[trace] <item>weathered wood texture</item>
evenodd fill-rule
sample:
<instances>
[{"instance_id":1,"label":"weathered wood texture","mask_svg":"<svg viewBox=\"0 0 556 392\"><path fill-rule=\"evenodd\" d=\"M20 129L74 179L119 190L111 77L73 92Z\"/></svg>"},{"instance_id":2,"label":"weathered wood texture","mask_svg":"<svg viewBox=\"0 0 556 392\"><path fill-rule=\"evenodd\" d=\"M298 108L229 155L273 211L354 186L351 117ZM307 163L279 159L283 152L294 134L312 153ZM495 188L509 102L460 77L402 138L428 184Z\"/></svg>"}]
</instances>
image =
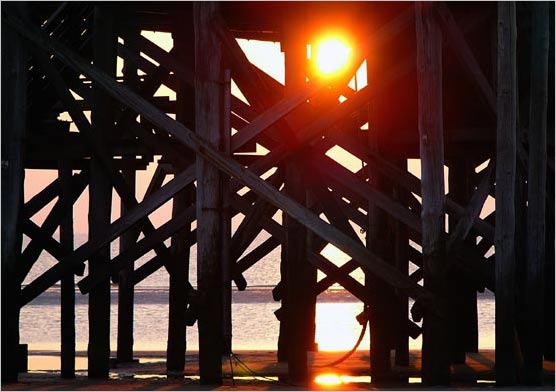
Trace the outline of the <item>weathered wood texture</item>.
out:
<instances>
[{"instance_id":1,"label":"weathered wood texture","mask_svg":"<svg viewBox=\"0 0 556 392\"><path fill-rule=\"evenodd\" d=\"M422 240L425 287L442 298L438 301L446 301L446 260L445 243L443 238L444 228L444 164L442 86L442 35L433 13L433 3L416 3L417 78L419 110L418 114L420 145L422 204L421 222L423 239ZM423 363L422 367L423 381L426 385L447 385L450 379L448 332L448 326L446 322L446 305L441 306L442 318L427 311L423 323Z\"/></svg>"},{"instance_id":2,"label":"weathered wood texture","mask_svg":"<svg viewBox=\"0 0 556 392\"><path fill-rule=\"evenodd\" d=\"M301 383L308 381L307 352L314 344L315 303L313 286L316 282L316 270L307 260L306 254L307 242L307 231L305 227L287 214L283 214L283 222L286 233L286 240L283 245L281 262L282 280L286 287L285 295L282 299L282 307L285 311L285 316L281 321L281 335L285 346L279 346L280 351L285 349L288 365L290 382ZM292 94L305 86L307 49L303 33L292 29L293 26L288 28L286 35L282 44L285 58L285 87L286 95ZM303 169L295 157L284 164L285 180L284 190L287 195L301 204L306 204L306 192L301 173Z\"/></svg>"},{"instance_id":3,"label":"weathered wood texture","mask_svg":"<svg viewBox=\"0 0 556 392\"><path fill-rule=\"evenodd\" d=\"M222 251L222 222L220 218L223 192L220 173L211 161L197 154L196 170L197 186L197 281L199 294L203 301L200 307L198 320L200 360L200 384L222 384L222 372L221 357L223 350L222 326L223 322ZM222 118L221 83L222 79L221 64L222 57L220 43L211 28L219 8L214 2L194 3L196 91L196 132L199 138L216 150L221 148L222 138Z\"/></svg>"},{"instance_id":4,"label":"weathered wood texture","mask_svg":"<svg viewBox=\"0 0 556 392\"><path fill-rule=\"evenodd\" d=\"M1 272L2 288L1 310L2 314L1 374L2 383L17 381L18 373L16 356L19 342L19 313L18 300L20 288L16 274L16 263L21 251L21 236L19 232L18 223L20 212L23 206L23 190L24 172L23 168L22 143L25 135L26 121L27 50L21 37L11 28L4 26L1 31L2 49L2 116L1 124L2 128L1 136L2 162L1 168L2 184L1 212L2 220ZM17 3L3 5L2 11L16 13L23 12L24 5Z\"/></svg>"},{"instance_id":5,"label":"weathered wood texture","mask_svg":"<svg viewBox=\"0 0 556 392\"><path fill-rule=\"evenodd\" d=\"M515 321L515 253L514 245L515 241L515 205L516 161L517 104L516 75L516 20L515 3L498 3L498 46L497 107L497 138L496 199L495 253L496 261L495 265L496 287L496 380L498 385L512 385L516 383L517 367L517 355Z\"/></svg>"},{"instance_id":6,"label":"weathered wood texture","mask_svg":"<svg viewBox=\"0 0 556 392\"><path fill-rule=\"evenodd\" d=\"M187 225L172 237L171 254L173 259L171 263L173 268L170 272L168 333L167 350L167 371L182 375L184 370L186 347L186 315L187 305L189 300L187 286L189 282L190 254L190 245L187 240L190 235L191 225ZM195 68L195 52L193 36L193 20L188 20L186 24L181 18L176 18L176 31L173 36L176 55L181 65L191 70ZM195 93L191 82L186 84L182 79L178 79L176 86L176 120L194 128L195 122ZM195 202L195 187L191 184L173 198L172 215L174 217L183 212ZM193 154L188 150L186 159L193 161Z\"/></svg>"},{"instance_id":7,"label":"weathered wood texture","mask_svg":"<svg viewBox=\"0 0 556 392\"><path fill-rule=\"evenodd\" d=\"M524 382L528 384L542 385L543 343L543 315L545 244L545 232L547 157L547 115L548 93L549 7L546 1L532 4L532 14L530 96L529 129L528 133L529 151L527 185L528 183L527 234L527 251L525 305L526 318L529 325L522 345L524 360Z\"/></svg>"},{"instance_id":8,"label":"weathered wood texture","mask_svg":"<svg viewBox=\"0 0 556 392\"><path fill-rule=\"evenodd\" d=\"M110 353L110 279L106 278L103 282L95 287L89 294L88 320L89 324L88 367L88 378L108 378ZM102 165L97 157L93 157L91 161L89 193L89 240L103 234L111 223L112 187L109 179L105 174ZM114 30L114 18L113 11L107 5L97 5L94 12L95 35L93 41L93 60L96 67L110 75L115 75L116 69L115 47L117 40ZM113 125L113 106L103 90L93 83L93 109L91 115L91 122L93 129L99 140L101 145L108 145ZM89 274L94 274L96 270L110 262L110 248L108 244L89 258Z\"/></svg>"},{"instance_id":9,"label":"weathered wood texture","mask_svg":"<svg viewBox=\"0 0 556 392\"><path fill-rule=\"evenodd\" d=\"M393 345L394 330L393 323L392 301L393 291L386 283L372 274L368 272L365 276L365 285L370 294L370 301L366 305L368 314L370 339L370 373L373 384L380 385L389 379L391 370L390 351ZM367 207L366 247L388 262L393 263L393 254L388 250L393 250L392 246L395 239L388 216L377 204L370 200ZM368 121L369 125L368 138L362 143L367 143L369 150L376 153L379 148L379 135L381 123L380 107L381 101L380 95L376 94L370 99ZM388 194L388 182L374 165L367 165L367 174L371 187L384 194ZM381 69L381 60L368 58L367 77L370 89L375 90Z\"/></svg>"}]
</instances>

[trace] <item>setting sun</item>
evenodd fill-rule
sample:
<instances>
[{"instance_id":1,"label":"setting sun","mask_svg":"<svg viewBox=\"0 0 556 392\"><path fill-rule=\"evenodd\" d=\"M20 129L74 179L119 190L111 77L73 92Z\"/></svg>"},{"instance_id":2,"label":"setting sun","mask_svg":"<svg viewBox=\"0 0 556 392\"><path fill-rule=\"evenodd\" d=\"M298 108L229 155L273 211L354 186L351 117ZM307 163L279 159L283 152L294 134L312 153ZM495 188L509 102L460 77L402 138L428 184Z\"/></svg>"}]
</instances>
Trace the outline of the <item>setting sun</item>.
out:
<instances>
[{"instance_id":1,"label":"setting sun","mask_svg":"<svg viewBox=\"0 0 556 392\"><path fill-rule=\"evenodd\" d=\"M328 76L338 72L344 70L349 62L352 53L352 49L343 39L336 37L332 37L321 40L317 45L315 51L315 60L318 71L323 75Z\"/></svg>"}]
</instances>

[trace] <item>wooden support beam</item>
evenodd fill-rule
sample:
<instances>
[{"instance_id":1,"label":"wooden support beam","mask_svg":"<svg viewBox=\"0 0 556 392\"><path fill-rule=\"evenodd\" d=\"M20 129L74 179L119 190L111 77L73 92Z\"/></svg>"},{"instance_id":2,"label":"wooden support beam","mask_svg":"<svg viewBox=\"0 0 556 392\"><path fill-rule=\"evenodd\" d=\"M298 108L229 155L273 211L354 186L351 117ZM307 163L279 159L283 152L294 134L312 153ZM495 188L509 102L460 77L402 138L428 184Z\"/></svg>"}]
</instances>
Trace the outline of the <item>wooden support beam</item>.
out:
<instances>
[{"instance_id":1,"label":"wooden support beam","mask_svg":"<svg viewBox=\"0 0 556 392\"><path fill-rule=\"evenodd\" d=\"M409 227L416 230L421 231L421 226L419 217L413 212L408 210L401 204L393 200L388 196L368 183L362 181L355 175L332 159L327 156L314 157L318 159L318 163L312 163L314 169L319 170L324 178L330 178L352 191L371 202Z\"/></svg>"},{"instance_id":2,"label":"wooden support beam","mask_svg":"<svg viewBox=\"0 0 556 392\"><path fill-rule=\"evenodd\" d=\"M27 235L31 240L41 244L39 246L55 258L59 260L63 259L65 257L66 253L60 242L51 237L51 235L45 233L42 228L37 225L32 221L28 219L23 222L23 234Z\"/></svg>"},{"instance_id":3,"label":"wooden support beam","mask_svg":"<svg viewBox=\"0 0 556 392\"><path fill-rule=\"evenodd\" d=\"M182 229L172 236L171 254L173 267L170 273L169 298L168 336L167 345L167 359L166 368L169 375L183 376L185 364L186 344L186 313L188 300L188 294L190 258L190 245L187 240L191 237L191 225L185 225ZM193 21L190 16L185 24L182 17L175 17L176 27L173 37L176 55L175 59L143 37L135 37L142 48L152 48L154 53L171 64L174 69L179 69L178 75L182 75L176 82L176 120L195 127L195 92L193 84L193 76L189 69L195 69L195 51L193 39L194 34ZM195 188L192 183L173 198L172 213L173 218L195 204ZM188 151L188 155L194 156L192 152Z\"/></svg>"},{"instance_id":4,"label":"wooden support beam","mask_svg":"<svg viewBox=\"0 0 556 392\"><path fill-rule=\"evenodd\" d=\"M133 361L133 355L134 331L133 327L134 321L134 288L133 275L134 267L132 262L127 266L118 272L118 297L117 352L117 361L125 363ZM120 238L120 254L125 252L134 246L138 233L136 229L131 229L124 233ZM126 182L135 194L136 175L135 171L123 171L122 173ZM128 209L122 200L120 206L121 216L124 216Z\"/></svg>"},{"instance_id":5,"label":"wooden support beam","mask_svg":"<svg viewBox=\"0 0 556 392\"><path fill-rule=\"evenodd\" d=\"M329 277L333 278L339 283L348 291L361 301L365 303L371 302L370 297L372 293L348 274L348 272L342 270L342 267L338 267L321 255L311 251L308 254L308 261L318 268ZM421 328L411 321L407 319L407 315L405 321L409 335L407 335L415 339L420 335Z\"/></svg>"},{"instance_id":6,"label":"wooden support beam","mask_svg":"<svg viewBox=\"0 0 556 392\"><path fill-rule=\"evenodd\" d=\"M88 378L108 378L110 353L110 305L111 301L110 286L110 279L106 278L89 293L88 318L89 322L88 363ZM89 241L105 232L111 223L112 188L109 178L105 174L101 162L97 157L92 157L91 162L89 192ZM113 77L116 72L116 49L117 39L114 29L115 28L113 10L104 5L96 5L94 12L93 61L98 69ZM100 146L106 148L109 144L114 122L114 108L105 92L93 81L93 109L91 113L91 125ZM110 263L110 247L107 245L100 248L96 254L89 258L89 274L94 274L100 268Z\"/></svg>"},{"instance_id":7,"label":"wooden support beam","mask_svg":"<svg viewBox=\"0 0 556 392\"><path fill-rule=\"evenodd\" d=\"M553 332L555 329L555 314L556 308L554 292L555 292L555 259L555 241L556 237L555 230L555 207L554 203L555 197L554 156L555 134L555 93L553 89L548 89L547 138L547 143L550 169L547 177L545 225L546 234L545 239L545 282L544 286L545 290L544 303L544 359L554 361L555 357L555 340L556 336ZM555 60L555 37L554 4L549 4L549 64L554 64ZM548 72L548 86L555 85L555 71L554 67L549 67Z\"/></svg>"},{"instance_id":8,"label":"wooden support beam","mask_svg":"<svg viewBox=\"0 0 556 392\"><path fill-rule=\"evenodd\" d=\"M442 93L442 34L433 14L432 2L415 4L416 18L418 107L418 117L420 142L422 205L421 221L425 287L435 293L440 301L446 301L447 288L446 275L446 252L444 240L444 159ZM426 311L423 324L422 375L424 385L447 385L450 381L450 369L447 320ZM441 306L448 308L449 304Z\"/></svg>"},{"instance_id":9,"label":"wooden support beam","mask_svg":"<svg viewBox=\"0 0 556 392\"><path fill-rule=\"evenodd\" d=\"M221 283L223 291L222 294L222 325L223 353L229 356L232 352L232 287L231 283L232 277L232 260L230 257L230 251L232 230L231 189L232 183L230 178L220 173L221 205L222 210L220 214L221 230L221 248L220 253L221 257L222 273ZM221 108L222 116L221 120L220 149L228 158L232 158L231 139L232 128L231 127L231 103L232 91L231 69L224 69L222 73L222 79L220 92Z\"/></svg>"},{"instance_id":10,"label":"wooden support beam","mask_svg":"<svg viewBox=\"0 0 556 392\"><path fill-rule=\"evenodd\" d=\"M72 271L68 271L61 279L61 347L60 351L61 357L61 374L62 378L75 378L75 349L76 341L75 318L75 286L74 275ZM61 189L60 192L60 198L67 198L70 208L60 223L60 244L66 254L73 252L74 244L73 215L72 207L75 200L72 198L73 190L71 186L72 174L71 170L61 161L58 172L58 176Z\"/></svg>"},{"instance_id":11,"label":"wooden support beam","mask_svg":"<svg viewBox=\"0 0 556 392\"><path fill-rule=\"evenodd\" d=\"M189 281L189 268L190 244L187 240L190 235L191 230L190 225L186 225L172 236L172 245L170 249L173 259L172 261L173 267L170 273L169 302L168 334L167 347L167 362L166 367L169 375L182 376L184 371L185 364L186 342L186 313L188 298L187 284ZM188 187L176 195L173 200L172 217L174 218L179 214L189 208L194 200L194 195L192 195L192 189Z\"/></svg>"},{"instance_id":12,"label":"wooden support beam","mask_svg":"<svg viewBox=\"0 0 556 392\"><path fill-rule=\"evenodd\" d=\"M199 333L199 367L201 384L222 385L222 369L221 356L225 353L222 333L223 323L222 251L223 228L221 219L223 190L221 185L222 177L212 162L204 156L198 154L196 159L197 197L197 274L199 295L204 299L199 309L198 325ZM195 31L195 45L196 133L199 139L217 152L223 140L222 129L222 97L220 85L222 80L221 62L222 56L219 40L211 29L218 11L217 3L206 2L193 4L193 20Z\"/></svg>"},{"instance_id":13,"label":"wooden support beam","mask_svg":"<svg viewBox=\"0 0 556 392\"><path fill-rule=\"evenodd\" d=\"M276 237L272 236L263 242L249 253L244 256L240 259L237 262L234 266L233 273L234 279L238 275L244 272L249 268L268 254L281 244L280 242Z\"/></svg>"},{"instance_id":14,"label":"wooden support beam","mask_svg":"<svg viewBox=\"0 0 556 392\"><path fill-rule=\"evenodd\" d=\"M443 29L450 40L454 50L453 51L459 58L466 71L470 74L476 87L479 91L491 114L496 114L496 96L489 82L480 67L467 42L463 33L460 29L452 14L449 10L445 2L440 2L434 6Z\"/></svg>"},{"instance_id":15,"label":"wooden support beam","mask_svg":"<svg viewBox=\"0 0 556 392\"><path fill-rule=\"evenodd\" d=\"M466 352L478 352L478 346L477 296L475 287L462 276L454 273L453 282L453 306L458 310L452 313L450 330L451 352L451 363L465 363L466 357ZM452 199L463 205L468 203L473 189L472 178L474 171L474 166L469 160L452 162L449 168L449 191ZM449 220L450 226L450 237L447 244L448 252L459 251L450 246L450 239L455 238L458 230L462 225L457 220L450 216ZM467 235L458 236L458 240L461 244ZM467 239L466 243L470 246L474 245L471 241L473 237ZM488 171L494 173L492 164ZM482 199L481 207L484 202ZM490 186L489 182L486 188Z\"/></svg>"},{"instance_id":16,"label":"wooden support beam","mask_svg":"<svg viewBox=\"0 0 556 392\"><path fill-rule=\"evenodd\" d=\"M128 207L135 206L137 203L134 193L132 193L119 172L114 168L113 163L103 147L98 135L93 129L84 115L79 109L60 75L54 68L41 48L41 49L34 48L34 54L48 76L54 84L58 93L68 108L68 111L79 128L81 133L93 150L101 168L106 171L117 192ZM155 252L163 256L162 260L166 261L170 259L168 250L163 243L156 245ZM152 232L155 228L146 216L141 222L141 228L143 232L147 234ZM126 117L122 113L119 118Z\"/></svg>"},{"instance_id":17,"label":"wooden support beam","mask_svg":"<svg viewBox=\"0 0 556 392\"><path fill-rule=\"evenodd\" d=\"M27 49L22 38L11 28L5 26L1 29L2 61L2 90L1 151L2 155L1 178L3 191L1 201L1 235L2 239L1 254L1 315L2 319L1 340L1 378L2 384L18 380L19 314L18 300L21 287L17 278L17 259L21 251L22 237L18 223L23 205L23 190L24 174L22 150L26 127L27 85ZM25 3L3 4L2 13L9 12L25 15Z\"/></svg>"},{"instance_id":18,"label":"wooden support beam","mask_svg":"<svg viewBox=\"0 0 556 392\"><path fill-rule=\"evenodd\" d=\"M127 252L112 260L113 270L117 272L127 264L141 256L152 248L154 244L159 243L174 232L168 230L168 234L160 236L157 230L157 236L150 236L140 242L133 252ZM159 256L153 258L134 271L134 284L138 283L160 268L164 265ZM283 234L279 225L269 217L262 217L265 229L270 231L273 235L278 237L279 241L283 240ZM101 277L110 273L106 270L102 275L98 275L93 279L87 277L79 283L79 286L84 293L88 292L92 286L102 278ZM234 202L234 207L245 214L251 211L250 203L244 200L247 196L240 197L236 195ZM159 166L146 192L146 196L150 195L156 187L160 185L164 179L165 175L158 175L160 166ZM189 247L195 243L196 230L193 230L187 238L187 243ZM193 206L186 211L183 212L187 214L190 224L195 218L195 212ZM259 259L253 260L256 253L252 252L253 254L246 255L244 262L253 264ZM173 226L175 231L182 226ZM188 281L188 290L192 290ZM240 267L246 269L249 267ZM170 224L175 222L167 222ZM157 185L152 184L157 183Z\"/></svg>"},{"instance_id":19,"label":"wooden support beam","mask_svg":"<svg viewBox=\"0 0 556 392\"><path fill-rule=\"evenodd\" d=\"M382 174L391 179L405 189L421 196L420 181L417 177L405 170L398 168L378 153L371 151L363 145L352 138L339 134L335 134L330 137L341 146L379 170ZM466 209L460 204L451 199L448 194L445 198L446 211L457 217L462 217L466 216ZM494 242L494 227L479 219L474 219L471 222L476 229L485 237Z\"/></svg>"},{"instance_id":20,"label":"wooden support beam","mask_svg":"<svg viewBox=\"0 0 556 392\"><path fill-rule=\"evenodd\" d=\"M162 48L153 42L138 33L132 33L128 30L122 30L120 34L128 46L134 49L141 51L164 67L167 71L172 72L183 82L190 86L194 86L194 77L192 63L186 64L180 61L180 55L177 49L170 52L167 52ZM182 38L182 40L188 39L188 36Z\"/></svg>"},{"instance_id":21,"label":"wooden support beam","mask_svg":"<svg viewBox=\"0 0 556 392\"><path fill-rule=\"evenodd\" d=\"M496 199L495 253L496 299L496 327L495 364L497 385L515 385L518 365L517 356L515 321L515 269L516 265L514 245L515 237L515 202L516 162L517 105L516 50L516 18L515 3L498 3L498 37L497 138Z\"/></svg>"},{"instance_id":22,"label":"wooden support beam","mask_svg":"<svg viewBox=\"0 0 556 392\"><path fill-rule=\"evenodd\" d=\"M395 365L402 366L409 366L409 349L408 330L404 324L408 317L409 302L407 298L399 295L395 292L394 303L395 335L393 339L393 344L395 351ZM409 262L413 260L410 258L409 249L410 248L408 231L402 223L393 220L394 242L393 263L402 274L409 275ZM408 205L407 200L410 200L409 193L403 189L397 188L391 181L392 190L394 199ZM407 168L407 159L400 159L394 164L402 170Z\"/></svg>"},{"instance_id":23,"label":"wooden support beam","mask_svg":"<svg viewBox=\"0 0 556 392\"><path fill-rule=\"evenodd\" d=\"M280 270L281 274L281 281L285 288L282 294L282 307L285 311L285 316L281 318L278 345L278 360L286 359L288 363L288 376L291 383L304 383L308 381L307 353L314 345L314 332L315 302L313 287L316 282L316 270L306 260L307 232L304 226L284 212L282 218L286 236L286 240L282 247ZM301 31L294 29L294 23L290 21L285 28L287 32L282 44L285 60L285 87L286 95L292 94L305 86L306 78L306 61L307 53L305 37ZM284 163L284 193L302 205L306 205L306 193L302 178L299 172L302 168L298 159L294 158Z\"/></svg>"},{"instance_id":24,"label":"wooden support beam","mask_svg":"<svg viewBox=\"0 0 556 392\"><path fill-rule=\"evenodd\" d=\"M527 182L528 186L527 229L527 260L526 269L525 310L528 327L522 343L524 358L524 382L529 385L542 385L543 359L543 318L545 246L545 232L547 160L547 121L548 87L549 15L549 7L547 2L532 3L531 66L531 76L529 126L528 137L529 153Z\"/></svg>"},{"instance_id":25,"label":"wooden support beam","mask_svg":"<svg viewBox=\"0 0 556 392\"><path fill-rule=\"evenodd\" d=\"M194 220L195 212L194 208L190 207L171 220L167 222L151 233L136 243L136 245L127 251L116 256L109 265L95 273L84 278L78 283L78 287L83 294L89 293L98 283L103 281L106 277L118 272L127 265L151 250L158 244L164 241L186 225L191 223ZM186 242L190 247L195 241L195 230L188 237ZM154 263L159 258L158 256L150 262ZM142 270L142 267L135 271L135 274ZM161 263L153 271L161 267ZM190 284L186 283L187 287L191 288Z\"/></svg>"},{"instance_id":26,"label":"wooden support beam","mask_svg":"<svg viewBox=\"0 0 556 392\"><path fill-rule=\"evenodd\" d=\"M33 216L57 197L59 196L61 187L60 183L58 178L51 182L51 183L25 203L23 210L24 215L30 218ZM78 178L82 178L88 175L88 171L85 170L72 176L72 183L74 183ZM88 179L84 181L87 183Z\"/></svg>"},{"instance_id":27,"label":"wooden support beam","mask_svg":"<svg viewBox=\"0 0 556 392\"><path fill-rule=\"evenodd\" d=\"M44 221L41 228L41 234L45 237L51 237L54 233L56 229L73 207L73 205L87 186L88 175L83 177L79 177L78 181L73 181L72 185L68 182L66 186L71 189L71 194L64 198L60 197ZM22 283L32 267L39 257L43 249L41 242L45 241L31 241L21 255L17 270L17 277ZM24 225L23 229L26 230L27 225Z\"/></svg>"},{"instance_id":28,"label":"wooden support beam","mask_svg":"<svg viewBox=\"0 0 556 392\"><path fill-rule=\"evenodd\" d=\"M60 60L99 83L116 99L121 103L140 113L156 126L172 134L176 142L188 146L201 156L209 160L223 171L239 180L272 203L285 211L319 236L335 245L358 261L364 268L373 272L399 289L408 296L415 297L427 307L435 308L435 302L430 293L393 269L374 255L297 203L282 194L255 175L251 170L259 170L263 164L247 169L217 151L185 127L159 111L143 99L97 70L85 61L51 38L36 32L33 28L10 16L4 16L4 21L12 26L26 38L51 50ZM26 300L33 295L35 291L56 281L59 267L55 267L53 271L48 272L27 292ZM94 245L104 241L124 225L114 225L109 234L96 240ZM192 175L189 170L177 176L171 186L176 187L177 179L181 179L180 186L186 176ZM264 164L286 153L282 152L274 154L270 153L265 156ZM91 249L93 245L89 244L80 254ZM163 189L168 190L169 182ZM149 203L148 208L152 207L154 203ZM357 95L345 103L351 102Z\"/></svg>"},{"instance_id":29,"label":"wooden support beam","mask_svg":"<svg viewBox=\"0 0 556 392\"><path fill-rule=\"evenodd\" d=\"M231 240L231 253L230 257L233 262L237 261L239 258L260 232L262 228L259 224L259 220L263 215L268 216L273 216L277 208L258 197L253 206L237 228ZM281 170L279 170L266 181L279 189L283 182Z\"/></svg>"},{"instance_id":30,"label":"wooden support beam","mask_svg":"<svg viewBox=\"0 0 556 392\"><path fill-rule=\"evenodd\" d=\"M112 276L117 276L118 290L117 346L116 360L123 363L133 361L134 327L134 266L133 263L120 270L118 274ZM122 70L125 83L132 88L139 84L139 79L137 73L137 68L132 64L126 61ZM138 230L134 228L121 235L119 244L120 250L120 254L133 247L139 234ZM123 170L122 175L124 180L128 185L134 197L136 193L136 173L132 170ZM120 200L120 215L124 216L128 209L123 200ZM121 136L123 129L119 128L118 132Z\"/></svg>"},{"instance_id":31,"label":"wooden support beam","mask_svg":"<svg viewBox=\"0 0 556 392\"><path fill-rule=\"evenodd\" d=\"M365 287L371 294L365 304L368 310L370 340L369 345L371 382L375 385L380 385L392 378L391 371L390 351L393 347L395 327L394 320L395 305L393 299L393 290L386 283L368 272L365 275ZM373 198L369 198L367 207L366 242L367 247L392 265L394 261L393 253L395 234L392 230L391 219ZM369 150L376 153L379 148L379 136L382 132L381 115L382 108L380 95L376 94L370 99L368 107L368 117L369 129L367 138L359 144L367 144ZM372 165L366 165L369 186L382 195L390 197L388 180ZM367 78L370 88L376 89L377 80L382 72L380 59L367 59ZM414 219L417 227L418 220ZM403 210L407 211L404 206Z\"/></svg>"},{"instance_id":32,"label":"wooden support beam","mask_svg":"<svg viewBox=\"0 0 556 392\"><path fill-rule=\"evenodd\" d=\"M72 254L67 257L69 263L59 263L53 266L23 289L19 306L23 306L35 298L58 281L61 277L65 270L77 268L87 259L105 245L109 243L167 201L182 189L194 180L194 167L190 167L189 169L181 173L141 203L132 209L124 216L112 223L109 228L105 232L76 249ZM108 270L103 272L109 277L111 272Z\"/></svg>"}]
</instances>

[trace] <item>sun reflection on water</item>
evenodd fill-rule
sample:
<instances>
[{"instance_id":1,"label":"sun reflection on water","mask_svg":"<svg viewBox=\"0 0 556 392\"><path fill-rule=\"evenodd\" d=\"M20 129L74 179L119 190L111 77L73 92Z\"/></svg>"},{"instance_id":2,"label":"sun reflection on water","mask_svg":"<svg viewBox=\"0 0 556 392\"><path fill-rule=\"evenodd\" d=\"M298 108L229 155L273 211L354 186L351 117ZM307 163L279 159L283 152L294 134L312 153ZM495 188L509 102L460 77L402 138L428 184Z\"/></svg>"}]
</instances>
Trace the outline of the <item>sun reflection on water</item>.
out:
<instances>
[{"instance_id":1,"label":"sun reflection on water","mask_svg":"<svg viewBox=\"0 0 556 392\"><path fill-rule=\"evenodd\" d=\"M320 385L325 386L336 386L342 384L341 376L338 375L333 373L326 373L324 374L318 375L314 380L314 382Z\"/></svg>"}]
</instances>

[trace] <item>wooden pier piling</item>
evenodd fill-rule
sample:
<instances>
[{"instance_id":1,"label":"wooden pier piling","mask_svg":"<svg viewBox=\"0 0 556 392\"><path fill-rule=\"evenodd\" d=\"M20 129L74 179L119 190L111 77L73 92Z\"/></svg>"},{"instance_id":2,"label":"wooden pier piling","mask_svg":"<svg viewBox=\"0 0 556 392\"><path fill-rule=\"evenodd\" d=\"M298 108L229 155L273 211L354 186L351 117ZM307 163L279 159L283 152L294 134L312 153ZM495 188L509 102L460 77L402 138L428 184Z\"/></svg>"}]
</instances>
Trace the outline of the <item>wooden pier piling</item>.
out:
<instances>
[{"instance_id":1,"label":"wooden pier piling","mask_svg":"<svg viewBox=\"0 0 556 392\"><path fill-rule=\"evenodd\" d=\"M75 313L75 279L73 273L67 273L61 280L61 299L60 303L61 313L61 346L60 350L61 362L61 376L64 378L75 378L75 352L76 348ZM59 162L58 177L61 189L60 198L66 198L69 207L65 217L60 224L60 244L64 249L65 253L68 254L72 252L74 248L73 210L72 205L71 177L72 173L71 169L66 162Z\"/></svg>"},{"instance_id":2,"label":"wooden pier piling","mask_svg":"<svg viewBox=\"0 0 556 392\"><path fill-rule=\"evenodd\" d=\"M223 309L222 262L224 258L221 254L226 251L222 246L223 229L221 220L223 195L222 175L212 163L201 156L197 156L196 169L197 189L197 280L199 295L201 302L198 317L201 384L222 384L222 370L221 357L224 353L223 328ZM196 108L195 122L197 136L217 150L221 148L224 137L222 126L222 91L223 80L221 47L212 26L219 10L216 2L194 3L193 14L195 30Z\"/></svg>"},{"instance_id":3,"label":"wooden pier piling","mask_svg":"<svg viewBox=\"0 0 556 392\"><path fill-rule=\"evenodd\" d=\"M92 290L89 296L89 333L88 356L88 377L93 378L108 378L110 354L110 280L107 276L104 281ZM94 156L91 160L89 194L89 240L101 235L106 231L111 222L112 185L99 158ZM97 5L94 10L94 25L97 32L93 39L93 61L99 68L111 75L115 75L116 69L116 57L115 53L117 40L114 29L114 16L111 10L104 5ZM91 116L91 124L98 143L105 148L109 145L114 116L113 109L109 99L100 87L93 85L93 106ZM90 258L89 268L91 274L105 267L110 261L110 247L109 243Z\"/></svg>"},{"instance_id":4,"label":"wooden pier piling","mask_svg":"<svg viewBox=\"0 0 556 392\"><path fill-rule=\"evenodd\" d=\"M425 287L435 294L439 302L439 312L435 314L431 312L425 313L423 323L423 382L427 385L446 385L450 383L448 324L449 304L445 303L447 293L447 267L445 243L443 238L445 214L443 202L444 198L444 146L442 70L442 34L433 12L433 3L416 3L417 75L418 93L421 172L422 209L421 216L423 231L422 243L423 251L424 281Z\"/></svg>"}]
</instances>

